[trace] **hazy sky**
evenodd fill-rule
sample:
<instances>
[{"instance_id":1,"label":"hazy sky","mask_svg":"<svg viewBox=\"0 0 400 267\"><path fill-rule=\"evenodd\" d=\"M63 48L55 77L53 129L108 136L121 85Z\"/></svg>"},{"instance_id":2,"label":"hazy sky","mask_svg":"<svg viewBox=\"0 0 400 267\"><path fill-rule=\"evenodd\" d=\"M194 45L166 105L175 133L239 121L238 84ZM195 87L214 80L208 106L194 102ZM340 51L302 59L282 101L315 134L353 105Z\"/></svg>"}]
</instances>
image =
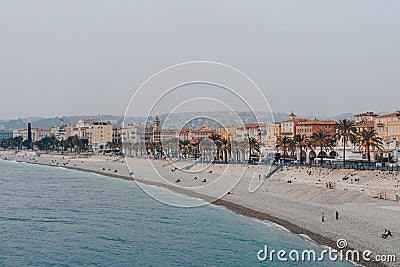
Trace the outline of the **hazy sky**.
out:
<instances>
[{"instance_id":1,"label":"hazy sky","mask_svg":"<svg viewBox=\"0 0 400 267\"><path fill-rule=\"evenodd\" d=\"M400 1L335 0L295 1L274 0L252 1L213 0L207 1L170 0L116 1L83 0L71 1L0 1L0 119L33 116L47 116L105 114L122 115L135 89L152 74L170 65L193 60L210 60L232 65L250 76L262 89L274 112L290 111L293 107L296 113L330 115L346 112L375 111L391 111L400 107L400 30ZM139 114L147 111L138 110Z\"/></svg>"}]
</instances>

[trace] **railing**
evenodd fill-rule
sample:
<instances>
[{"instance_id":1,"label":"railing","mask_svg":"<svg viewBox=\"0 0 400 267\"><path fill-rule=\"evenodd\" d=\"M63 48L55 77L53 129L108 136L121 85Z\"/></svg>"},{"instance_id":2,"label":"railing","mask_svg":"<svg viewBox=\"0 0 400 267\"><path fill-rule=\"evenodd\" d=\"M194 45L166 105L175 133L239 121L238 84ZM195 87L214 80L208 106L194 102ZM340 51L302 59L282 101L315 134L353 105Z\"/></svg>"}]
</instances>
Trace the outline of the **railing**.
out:
<instances>
[{"instance_id":1,"label":"railing","mask_svg":"<svg viewBox=\"0 0 400 267\"><path fill-rule=\"evenodd\" d=\"M283 167L282 166L280 163L279 165L278 165L273 169L268 172L265 177L265 178L269 178L270 177L276 172Z\"/></svg>"},{"instance_id":2,"label":"railing","mask_svg":"<svg viewBox=\"0 0 400 267\"><path fill-rule=\"evenodd\" d=\"M298 166L315 167L319 167L331 169L344 169L365 170L371 170L392 171L400 171L400 166L396 166L392 165L391 166L385 165L381 165L379 166L375 164L367 165L369 164L359 163L353 163L344 165L342 164L331 164L323 163L322 165L319 163L305 163L301 164L297 163L285 163L284 166Z\"/></svg>"},{"instance_id":3,"label":"railing","mask_svg":"<svg viewBox=\"0 0 400 267\"><path fill-rule=\"evenodd\" d=\"M318 167L332 169L343 169L366 170L370 170L393 171L400 171L400 166L388 165L383 166L383 165L378 166L374 164L369 165L365 163L350 163L345 165L341 164L333 164L323 163L322 165L319 163L300 163L286 162L284 163L280 163L276 166L284 167L282 166L295 167L303 166L306 167ZM199 163L204 163L211 164L209 163L218 164L242 164L263 165L274 165L277 164L271 161L253 162L249 163L248 161L199 161Z\"/></svg>"},{"instance_id":4,"label":"railing","mask_svg":"<svg viewBox=\"0 0 400 267\"><path fill-rule=\"evenodd\" d=\"M188 170L194 166L197 165L197 162L195 162L191 164L184 167L185 170Z\"/></svg>"}]
</instances>

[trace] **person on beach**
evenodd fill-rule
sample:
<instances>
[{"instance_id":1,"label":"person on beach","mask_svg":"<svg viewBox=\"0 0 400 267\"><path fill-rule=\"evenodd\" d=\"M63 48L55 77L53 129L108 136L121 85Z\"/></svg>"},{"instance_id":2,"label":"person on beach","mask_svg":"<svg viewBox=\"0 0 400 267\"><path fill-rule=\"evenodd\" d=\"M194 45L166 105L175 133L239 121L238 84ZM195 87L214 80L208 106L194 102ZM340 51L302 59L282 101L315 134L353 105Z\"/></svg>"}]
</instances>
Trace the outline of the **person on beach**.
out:
<instances>
[{"instance_id":1,"label":"person on beach","mask_svg":"<svg viewBox=\"0 0 400 267\"><path fill-rule=\"evenodd\" d=\"M337 210L335 214L336 220L340 219L339 218L339 214Z\"/></svg>"},{"instance_id":2,"label":"person on beach","mask_svg":"<svg viewBox=\"0 0 400 267\"><path fill-rule=\"evenodd\" d=\"M385 239L390 236L392 236L391 232L389 230L385 229L384 233L382 233L382 238Z\"/></svg>"},{"instance_id":3,"label":"person on beach","mask_svg":"<svg viewBox=\"0 0 400 267\"><path fill-rule=\"evenodd\" d=\"M325 222L325 217L323 212L321 218L322 222Z\"/></svg>"}]
</instances>

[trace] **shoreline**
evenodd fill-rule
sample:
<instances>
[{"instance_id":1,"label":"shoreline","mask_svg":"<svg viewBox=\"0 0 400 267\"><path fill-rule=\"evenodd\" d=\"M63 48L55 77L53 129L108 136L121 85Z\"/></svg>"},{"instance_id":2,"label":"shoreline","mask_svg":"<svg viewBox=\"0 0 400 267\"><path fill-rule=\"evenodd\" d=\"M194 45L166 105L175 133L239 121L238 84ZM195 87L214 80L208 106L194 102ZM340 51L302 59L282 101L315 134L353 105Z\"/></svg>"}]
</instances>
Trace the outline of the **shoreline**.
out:
<instances>
[{"instance_id":1,"label":"shoreline","mask_svg":"<svg viewBox=\"0 0 400 267\"><path fill-rule=\"evenodd\" d=\"M330 237L316 231L312 231L303 226L284 218L281 216L263 211L258 210L250 206L246 206L246 203L235 203L234 201L226 200L227 195L221 199L216 200L213 198L199 193L176 187L170 185L139 178L135 178L125 175L101 171L88 168L84 168L73 166L53 165L40 162L31 162L24 160L13 159L16 160L14 161L52 167L59 167L89 173L93 173L108 177L121 179L129 181L133 181L144 184L165 188L174 192L191 197L198 198L217 206L222 206L233 212L250 218L254 218L265 221L277 224L287 229L295 234L307 236L319 245L323 246L327 246L332 248L336 248L336 239ZM381 263L364 261L363 260L355 262L364 266L392 266ZM342 250L345 251L356 248L359 246L350 246ZM359 251L362 251L360 247Z\"/></svg>"}]
</instances>

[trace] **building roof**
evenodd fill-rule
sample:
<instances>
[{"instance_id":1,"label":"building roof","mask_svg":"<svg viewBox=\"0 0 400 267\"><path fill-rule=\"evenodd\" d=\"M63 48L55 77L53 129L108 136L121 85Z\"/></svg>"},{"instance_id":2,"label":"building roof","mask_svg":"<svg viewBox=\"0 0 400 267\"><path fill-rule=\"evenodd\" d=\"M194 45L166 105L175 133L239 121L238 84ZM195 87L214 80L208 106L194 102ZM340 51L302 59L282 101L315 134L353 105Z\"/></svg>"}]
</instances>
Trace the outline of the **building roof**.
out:
<instances>
[{"instance_id":1,"label":"building roof","mask_svg":"<svg viewBox=\"0 0 400 267\"><path fill-rule=\"evenodd\" d=\"M398 111L388 114L386 114L379 116L380 118L393 117L398 117L400 116L400 112L398 109Z\"/></svg>"},{"instance_id":2,"label":"building roof","mask_svg":"<svg viewBox=\"0 0 400 267\"><path fill-rule=\"evenodd\" d=\"M187 133L191 131L191 129L187 128L182 128L178 130L180 134L183 133Z\"/></svg>"},{"instance_id":3,"label":"building roof","mask_svg":"<svg viewBox=\"0 0 400 267\"><path fill-rule=\"evenodd\" d=\"M204 128L196 130L192 130L189 132L194 133L215 133L215 130L211 129Z\"/></svg>"},{"instance_id":4,"label":"building roof","mask_svg":"<svg viewBox=\"0 0 400 267\"><path fill-rule=\"evenodd\" d=\"M364 113L356 114L355 117L359 117L370 116L377 117L378 115L373 112L362 112Z\"/></svg>"},{"instance_id":5,"label":"building roof","mask_svg":"<svg viewBox=\"0 0 400 267\"><path fill-rule=\"evenodd\" d=\"M281 122L302 122L309 121L307 119L299 118L295 118L291 119L288 119Z\"/></svg>"},{"instance_id":6,"label":"building roof","mask_svg":"<svg viewBox=\"0 0 400 267\"><path fill-rule=\"evenodd\" d=\"M336 125L337 123L336 121L332 120L327 121L313 120L306 120L308 121L303 121L299 122L298 126L303 125Z\"/></svg>"},{"instance_id":7,"label":"building roof","mask_svg":"<svg viewBox=\"0 0 400 267\"><path fill-rule=\"evenodd\" d=\"M262 123L249 123L244 125L246 129L247 128L251 128L262 127L266 125Z\"/></svg>"}]
</instances>

